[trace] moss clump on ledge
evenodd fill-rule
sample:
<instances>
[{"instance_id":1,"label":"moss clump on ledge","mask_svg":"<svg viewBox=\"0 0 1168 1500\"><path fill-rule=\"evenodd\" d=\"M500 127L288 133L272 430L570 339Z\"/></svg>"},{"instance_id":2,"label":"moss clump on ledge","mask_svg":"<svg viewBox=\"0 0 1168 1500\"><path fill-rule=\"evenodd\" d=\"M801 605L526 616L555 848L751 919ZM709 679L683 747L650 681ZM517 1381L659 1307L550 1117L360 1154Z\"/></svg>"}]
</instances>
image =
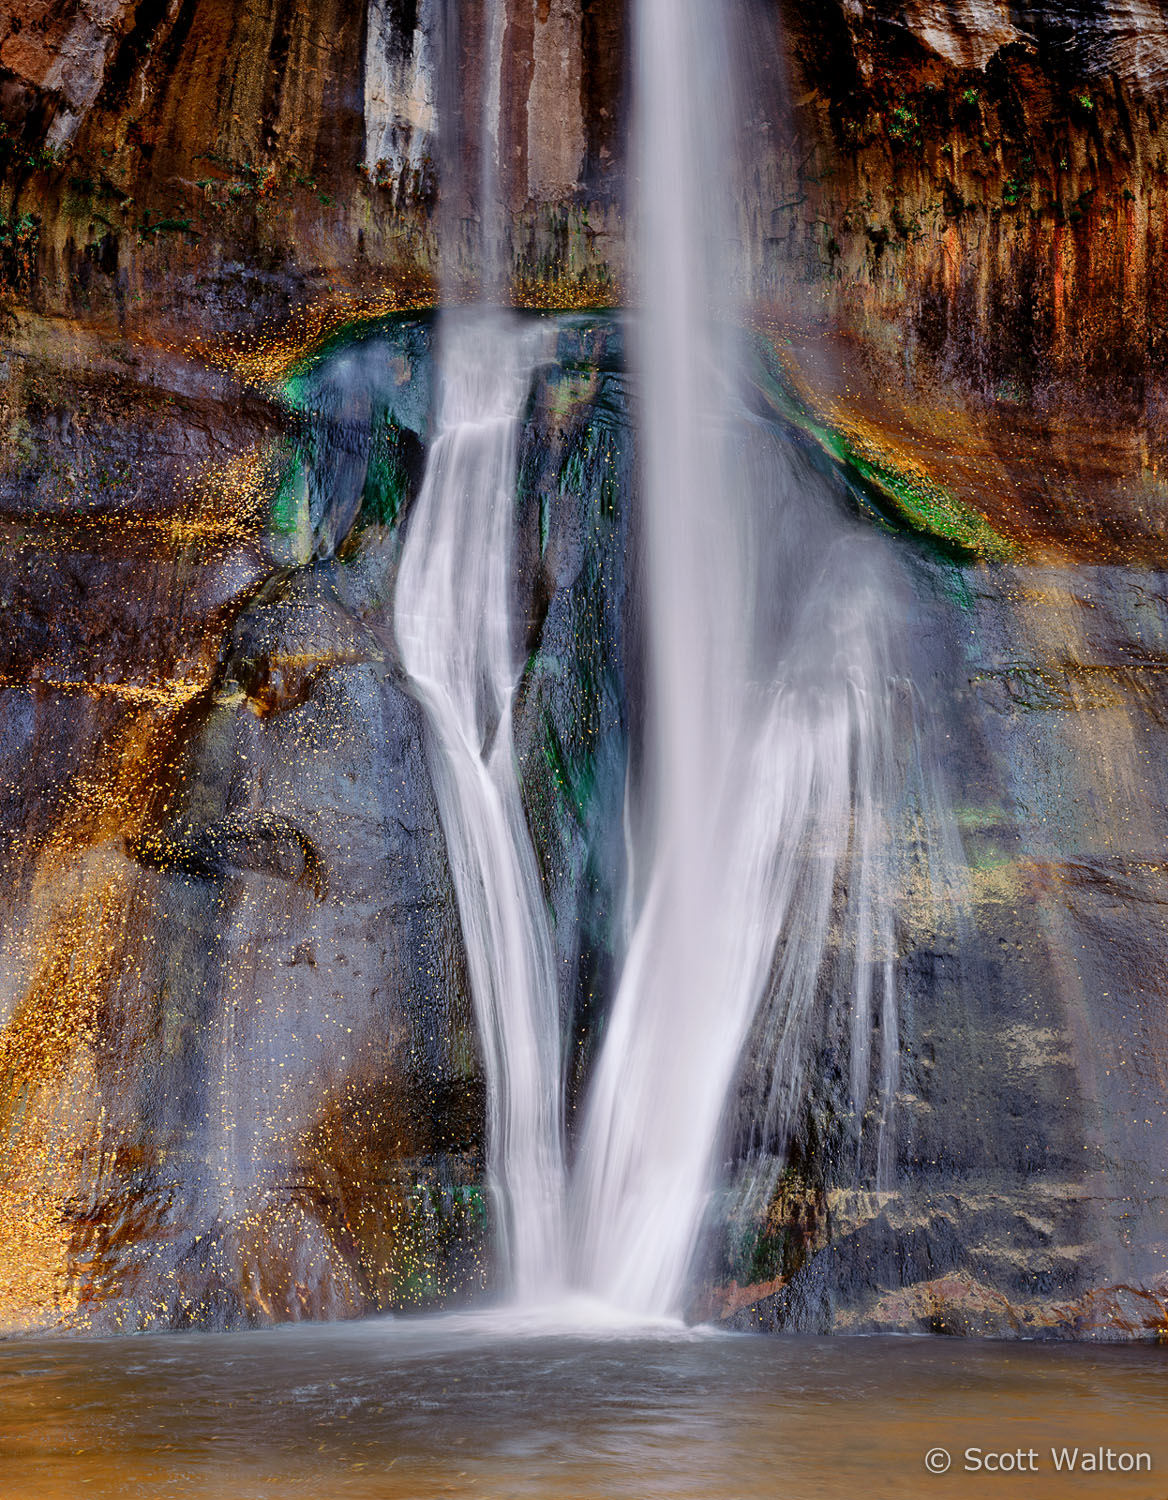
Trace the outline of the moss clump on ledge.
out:
<instances>
[{"instance_id":1,"label":"moss clump on ledge","mask_svg":"<svg viewBox=\"0 0 1168 1500\"><path fill-rule=\"evenodd\" d=\"M229 371L246 382L270 392L313 365L359 330L384 324L397 315L434 313L439 306L475 302L482 288L472 282L441 294L433 275L419 268L404 268L375 288L343 288L303 305L278 324L230 335L218 341L197 343L191 351L213 367ZM543 279L515 277L510 284L504 304L525 311L569 312L610 311L623 305L619 283L605 275L560 276L552 274ZM174 221L162 221L147 231L171 226Z\"/></svg>"},{"instance_id":2,"label":"moss clump on ledge","mask_svg":"<svg viewBox=\"0 0 1168 1500\"><path fill-rule=\"evenodd\" d=\"M754 373L761 393L776 414L812 439L854 484L858 484L874 509L895 528L916 534L961 561L1004 561L1016 555L1017 547L980 513L934 479L915 461L890 454L885 445L854 419L833 423L830 410L821 415L813 409L810 399L796 387L778 345L783 336L769 326L756 327L755 349L759 359Z\"/></svg>"},{"instance_id":3,"label":"moss clump on ledge","mask_svg":"<svg viewBox=\"0 0 1168 1500\"><path fill-rule=\"evenodd\" d=\"M829 452L863 482L877 505L888 518L957 553L992 561L1005 561L1015 554L1015 546L992 527L988 520L926 474L897 465L869 439L854 431L828 429L815 433Z\"/></svg>"}]
</instances>

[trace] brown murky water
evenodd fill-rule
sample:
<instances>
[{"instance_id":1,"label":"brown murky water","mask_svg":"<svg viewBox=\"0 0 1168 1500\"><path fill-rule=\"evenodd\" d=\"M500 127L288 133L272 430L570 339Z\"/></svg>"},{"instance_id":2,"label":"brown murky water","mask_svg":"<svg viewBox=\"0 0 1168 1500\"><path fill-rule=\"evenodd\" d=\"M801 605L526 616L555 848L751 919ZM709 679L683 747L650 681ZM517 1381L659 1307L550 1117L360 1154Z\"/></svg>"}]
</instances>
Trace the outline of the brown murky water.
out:
<instances>
[{"instance_id":1,"label":"brown murky water","mask_svg":"<svg viewBox=\"0 0 1168 1500\"><path fill-rule=\"evenodd\" d=\"M1150 1347L1006 1345L927 1339L771 1339L657 1331L576 1334L548 1329L517 1336L500 1315L291 1328L250 1334L146 1336L118 1340L13 1342L0 1347L0 1494L7 1500L197 1497L231 1500L342 1496L400 1500L450 1496L736 1500L836 1497L1106 1497L1110 1500L1164 1500L1168 1495L1168 1349ZM999 1455L1004 1474L969 1471L966 1449ZM952 1456L948 1473L930 1474L925 1454L941 1447ZM1079 1451L1077 1471L1056 1471L1052 1448ZM1112 1470L1086 1470L1083 1454L1101 1449ZM1123 1472L1126 1454L1139 1471Z\"/></svg>"}]
</instances>

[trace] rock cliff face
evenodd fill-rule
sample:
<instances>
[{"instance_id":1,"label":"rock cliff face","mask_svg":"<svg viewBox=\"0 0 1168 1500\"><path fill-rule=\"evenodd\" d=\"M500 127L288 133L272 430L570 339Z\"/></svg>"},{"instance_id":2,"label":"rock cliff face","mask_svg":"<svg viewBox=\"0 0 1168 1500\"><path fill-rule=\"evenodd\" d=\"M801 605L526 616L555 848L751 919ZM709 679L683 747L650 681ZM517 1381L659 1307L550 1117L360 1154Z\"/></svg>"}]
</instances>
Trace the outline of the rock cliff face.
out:
<instances>
[{"instance_id":1,"label":"rock cliff face","mask_svg":"<svg viewBox=\"0 0 1168 1500\"><path fill-rule=\"evenodd\" d=\"M0 588L10 624L0 648L3 997L0 1007L0 1314L4 1327L235 1323L430 1305L490 1287L481 1077L444 844L387 615L399 543L432 429L430 318L438 278L457 294L475 283L482 121L497 117L511 294L519 304L566 309L633 302L622 239L630 19L620 0L508 0L493 38L482 3L174 0L13 3L0 19ZM1152 4L752 0L743 10L750 178L738 185L754 319L768 349L758 408L834 478L839 502L886 531L906 574L904 611L973 874L967 930L940 936L904 911L899 969L905 1004L898 1194L862 1194L839 1148L832 1057L821 1058L793 1155L764 1221L711 1231L699 1311L767 1327L1145 1334L1165 1329L1165 848L1168 610L1163 580L1168 17ZM552 909L577 1083L611 982L622 877L621 807L637 630L624 583L636 472L618 319L561 315L557 359L538 379L522 458L520 599L530 630L517 727L528 810Z\"/></svg>"},{"instance_id":2,"label":"rock cliff face","mask_svg":"<svg viewBox=\"0 0 1168 1500\"><path fill-rule=\"evenodd\" d=\"M1153 4L801 3L754 0L739 9L752 174L738 188L759 318L789 341L791 368L814 410L872 459L926 474L1028 546L1119 559L1149 555L1160 537L1165 283L1164 12ZM316 0L283 0L244 11L210 0L168 4L10 5L0 26L0 284L13 315L65 318L186 349L193 339L262 328L346 294L396 305L429 304L440 269L452 283L475 280L482 136L494 119L514 296L523 302L560 306L636 300L625 270L623 223L630 17L624 0L507 0L490 35L483 0L325 8ZM1104 411L1108 422L1084 453L1082 426ZM1073 509L1060 502L1066 488L1088 491ZM484 60L498 61L486 88Z\"/></svg>"},{"instance_id":3,"label":"rock cliff face","mask_svg":"<svg viewBox=\"0 0 1168 1500\"><path fill-rule=\"evenodd\" d=\"M422 291L438 264L437 205L440 168L451 213L443 228L456 262L460 222L475 217L479 129L493 103L499 119L501 173L512 210L515 270L527 279L608 275L620 257L610 251L618 177L618 112L622 73L619 8L607 0L582 7L562 1L508 7L501 37L485 38L482 4L370 3L368 8L280 0L257 8L185 0L180 4L14 7L0 23L0 85L8 284L43 311L171 331L178 340L227 327L250 328L339 283L371 290L388 283ZM506 61L484 99L482 58L492 44Z\"/></svg>"},{"instance_id":4,"label":"rock cliff face","mask_svg":"<svg viewBox=\"0 0 1168 1500\"><path fill-rule=\"evenodd\" d=\"M279 405L233 408L207 378L177 421L207 433L208 452L178 493L155 406L123 398L120 461L137 476L137 494L55 511L44 495L5 531L5 593L21 620L5 659L6 978L11 1006L0 1052L8 1148L0 1193L0 1301L7 1324L64 1320L92 1327L251 1321L433 1305L489 1287L481 1077L447 857L423 754L420 710L403 692L389 610L403 518L415 494L430 417L430 321L367 326L281 387ZM613 498L629 482L618 330L564 323L558 363L541 374L522 452L521 579L530 654L516 726L525 795L554 912L564 1021L583 1066L590 997L612 963L619 883L624 761L622 668L624 519ZM57 395L113 441L107 411L70 388Z\"/></svg>"}]
</instances>

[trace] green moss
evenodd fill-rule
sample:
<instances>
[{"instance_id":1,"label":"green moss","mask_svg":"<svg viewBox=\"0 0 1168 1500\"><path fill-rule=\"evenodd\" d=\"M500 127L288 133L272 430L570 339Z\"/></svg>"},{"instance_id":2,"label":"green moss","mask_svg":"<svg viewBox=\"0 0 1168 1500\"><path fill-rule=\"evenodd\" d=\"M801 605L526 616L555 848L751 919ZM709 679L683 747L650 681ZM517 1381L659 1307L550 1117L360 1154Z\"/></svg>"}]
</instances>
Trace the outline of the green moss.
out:
<instances>
[{"instance_id":1,"label":"green moss","mask_svg":"<svg viewBox=\"0 0 1168 1500\"><path fill-rule=\"evenodd\" d=\"M543 752L552 780L564 803L577 823L583 828L586 824L587 808L594 788L594 766L591 756L584 757L581 763L574 766L570 763L551 713L545 709L543 717L544 731Z\"/></svg>"},{"instance_id":2,"label":"green moss","mask_svg":"<svg viewBox=\"0 0 1168 1500\"><path fill-rule=\"evenodd\" d=\"M489 1227L488 1202L482 1187L476 1184L454 1185L433 1180L418 1180L389 1210L388 1219L394 1247L382 1296L389 1307L420 1309L436 1306L465 1291L468 1269L483 1262Z\"/></svg>"},{"instance_id":3,"label":"green moss","mask_svg":"<svg viewBox=\"0 0 1168 1500\"><path fill-rule=\"evenodd\" d=\"M272 530L279 535L286 536L294 534L299 524L304 486L303 481L303 460L299 458L284 469L271 508L269 523Z\"/></svg>"},{"instance_id":4,"label":"green moss","mask_svg":"<svg viewBox=\"0 0 1168 1500\"><path fill-rule=\"evenodd\" d=\"M147 210L142 221L136 227L139 242L147 242L149 238L169 233L193 233L198 237L197 232L193 230L193 220L189 217L166 217L156 220L151 219L150 211Z\"/></svg>"},{"instance_id":5,"label":"green moss","mask_svg":"<svg viewBox=\"0 0 1168 1500\"><path fill-rule=\"evenodd\" d=\"M741 1286L756 1285L792 1275L806 1260L810 1242L814 1239L818 1206L815 1188L798 1169L788 1165L780 1174L764 1218L744 1221L733 1214L726 1226L724 1274Z\"/></svg>"},{"instance_id":6,"label":"green moss","mask_svg":"<svg viewBox=\"0 0 1168 1500\"><path fill-rule=\"evenodd\" d=\"M965 554L996 561L1006 560L1014 550L1012 544L998 533L983 516L962 502L946 488L930 480L905 474L888 463L868 460L841 439L844 463L877 493L896 518L912 530Z\"/></svg>"},{"instance_id":7,"label":"green moss","mask_svg":"<svg viewBox=\"0 0 1168 1500\"><path fill-rule=\"evenodd\" d=\"M896 467L890 460L862 450L849 436L817 420L793 391L764 345L763 358L767 373L766 394L781 416L810 436L853 483L857 484L875 511L897 530L906 530L934 544L943 554L960 562L976 560L1004 561L1016 553L1014 544L991 526L987 519L944 486L924 476L913 475Z\"/></svg>"},{"instance_id":8,"label":"green moss","mask_svg":"<svg viewBox=\"0 0 1168 1500\"><path fill-rule=\"evenodd\" d=\"M396 524L407 494L408 477L401 454L402 430L391 414L376 422L363 499L362 524L372 523L390 527Z\"/></svg>"},{"instance_id":9,"label":"green moss","mask_svg":"<svg viewBox=\"0 0 1168 1500\"><path fill-rule=\"evenodd\" d=\"M289 367L281 382L281 394L288 405L297 410L309 410L313 393L312 377L314 372L339 350L395 330L401 326L430 320L431 313L423 311L396 311L381 315L355 318L338 324L309 345Z\"/></svg>"},{"instance_id":10,"label":"green moss","mask_svg":"<svg viewBox=\"0 0 1168 1500\"><path fill-rule=\"evenodd\" d=\"M956 804L953 809L953 815L961 831L966 834L985 832L1009 826L1010 820L1003 807L968 804Z\"/></svg>"},{"instance_id":11,"label":"green moss","mask_svg":"<svg viewBox=\"0 0 1168 1500\"><path fill-rule=\"evenodd\" d=\"M597 497L600 516L609 521L615 517L617 506L617 483L616 476L617 444L613 433L606 422L592 421L583 430L562 464L558 478L561 493L584 497L593 495Z\"/></svg>"}]
</instances>

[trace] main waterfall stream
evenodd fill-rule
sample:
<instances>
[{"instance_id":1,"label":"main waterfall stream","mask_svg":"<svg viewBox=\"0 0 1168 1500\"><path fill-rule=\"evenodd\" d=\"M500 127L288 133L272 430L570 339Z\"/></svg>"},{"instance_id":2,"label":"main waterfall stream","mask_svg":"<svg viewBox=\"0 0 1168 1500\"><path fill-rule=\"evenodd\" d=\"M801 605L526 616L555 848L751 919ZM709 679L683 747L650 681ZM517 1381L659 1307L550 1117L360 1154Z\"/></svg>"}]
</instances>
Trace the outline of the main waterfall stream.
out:
<instances>
[{"instance_id":1,"label":"main waterfall stream","mask_svg":"<svg viewBox=\"0 0 1168 1500\"><path fill-rule=\"evenodd\" d=\"M738 295L746 280L733 240L734 39L721 7L696 0L640 0L637 32L638 281L643 301L634 332L643 413L649 651L649 723L635 864L641 884L637 921L589 1107L576 1204L582 1253L578 1273L602 1295L630 1308L659 1313L677 1308L702 1218L712 1161L739 1059L758 1010L769 998L769 1016L759 1035L771 1081L767 1128L787 1131L845 862L850 860L843 930L834 939L851 971L852 1109L860 1120L868 1099L874 1003L881 1037L878 1131L884 1138L896 1082L897 1014L892 969L891 887L876 868L889 854L885 813L897 800L891 756L895 700L889 632L896 592L881 545L843 515L822 480L803 470L746 407L747 354ZM877 1171L888 1178L889 1142L882 1138Z\"/></svg>"}]
</instances>

